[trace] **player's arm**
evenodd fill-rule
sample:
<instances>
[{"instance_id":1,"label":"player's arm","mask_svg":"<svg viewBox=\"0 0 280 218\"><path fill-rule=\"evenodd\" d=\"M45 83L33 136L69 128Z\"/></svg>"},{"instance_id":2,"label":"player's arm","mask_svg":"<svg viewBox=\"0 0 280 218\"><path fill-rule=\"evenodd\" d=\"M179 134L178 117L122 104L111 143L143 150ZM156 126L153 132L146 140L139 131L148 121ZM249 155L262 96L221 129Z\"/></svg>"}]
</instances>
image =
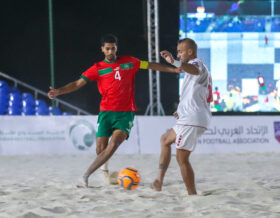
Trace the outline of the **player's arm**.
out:
<instances>
[{"instance_id":1,"label":"player's arm","mask_svg":"<svg viewBox=\"0 0 280 218\"><path fill-rule=\"evenodd\" d=\"M169 66L158 63L153 62L149 62L148 65L148 69L152 69L153 70L165 72L175 73L179 73L182 71L178 68L170 67Z\"/></svg>"},{"instance_id":2,"label":"player's arm","mask_svg":"<svg viewBox=\"0 0 280 218\"><path fill-rule=\"evenodd\" d=\"M52 87L50 87L50 91L48 92L48 96L51 100L52 99L60 95L70 93L79 89L87 83L83 78L81 78L73 82L71 82L66 85L60 88L56 89L55 89Z\"/></svg>"},{"instance_id":3,"label":"player's arm","mask_svg":"<svg viewBox=\"0 0 280 218\"><path fill-rule=\"evenodd\" d=\"M171 67L158 63L153 62L141 61L140 64L140 69L151 69L157 71L167 72L176 73L180 73L181 70L177 68Z\"/></svg>"},{"instance_id":4,"label":"player's arm","mask_svg":"<svg viewBox=\"0 0 280 218\"><path fill-rule=\"evenodd\" d=\"M163 59L164 58L166 61L167 62L184 71L190 74L197 75L199 74L199 72L198 68L193 65L194 64L183 63L180 61L175 60L170 52L166 51L162 51L160 52Z\"/></svg>"},{"instance_id":5,"label":"player's arm","mask_svg":"<svg viewBox=\"0 0 280 218\"><path fill-rule=\"evenodd\" d=\"M180 69L190 74L197 75L199 74L199 72L198 68L193 65L194 64L182 63L182 66L181 64Z\"/></svg>"}]
</instances>

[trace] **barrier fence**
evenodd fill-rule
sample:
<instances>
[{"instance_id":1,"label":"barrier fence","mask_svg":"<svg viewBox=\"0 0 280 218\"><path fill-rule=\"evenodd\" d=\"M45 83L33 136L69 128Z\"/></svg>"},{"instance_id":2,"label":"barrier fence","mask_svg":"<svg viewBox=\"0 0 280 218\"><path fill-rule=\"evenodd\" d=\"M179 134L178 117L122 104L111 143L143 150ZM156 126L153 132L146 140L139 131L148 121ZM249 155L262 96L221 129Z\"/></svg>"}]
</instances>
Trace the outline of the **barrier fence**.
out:
<instances>
[{"instance_id":1,"label":"barrier fence","mask_svg":"<svg viewBox=\"0 0 280 218\"><path fill-rule=\"evenodd\" d=\"M4 116L0 116L0 154L5 155L33 154L42 153L95 153L95 139L97 116L48 116L14 117ZM197 147L195 151L197 153L241 152L280 152L280 116L235 116L233 117L219 116L213 118L210 127L198 141ZM118 148L117 153L160 153L160 136L175 124L175 119L171 116L160 117L140 116L136 116L134 122L134 126L131 131L130 137ZM175 144L172 147L173 154L175 151Z\"/></svg>"}]
</instances>

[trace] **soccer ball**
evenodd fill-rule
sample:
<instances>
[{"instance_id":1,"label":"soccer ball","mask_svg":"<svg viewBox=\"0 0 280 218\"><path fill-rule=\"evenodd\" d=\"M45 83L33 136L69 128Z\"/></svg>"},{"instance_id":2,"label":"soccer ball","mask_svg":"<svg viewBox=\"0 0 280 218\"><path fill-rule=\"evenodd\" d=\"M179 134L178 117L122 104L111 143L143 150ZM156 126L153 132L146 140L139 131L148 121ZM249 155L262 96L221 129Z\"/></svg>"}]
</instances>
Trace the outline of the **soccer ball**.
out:
<instances>
[{"instance_id":1,"label":"soccer ball","mask_svg":"<svg viewBox=\"0 0 280 218\"><path fill-rule=\"evenodd\" d=\"M121 170L120 171L118 175L118 184L122 186L124 189L128 190L132 190L138 187L138 186L140 182L140 175L136 169L129 167Z\"/></svg>"}]
</instances>

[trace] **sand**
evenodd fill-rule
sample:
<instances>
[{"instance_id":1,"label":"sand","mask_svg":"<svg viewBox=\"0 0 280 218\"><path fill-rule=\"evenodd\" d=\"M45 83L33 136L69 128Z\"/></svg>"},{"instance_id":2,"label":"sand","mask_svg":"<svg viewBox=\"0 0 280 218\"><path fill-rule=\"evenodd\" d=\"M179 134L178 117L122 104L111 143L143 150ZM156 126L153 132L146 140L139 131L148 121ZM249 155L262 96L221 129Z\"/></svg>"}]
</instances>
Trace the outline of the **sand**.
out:
<instances>
[{"instance_id":1,"label":"sand","mask_svg":"<svg viewBox=\"0 0 280 218\"><path fill-rule=\"evenodd\" d=\"M188 196L179 171L175 156L172 156L171 164L167 173L162 192L156 192L148 187L155 177L157 170L159 155L116 155L109 161L109 169L117 171L125 167L133 167L139 170L142 179L141 184L136 190L129 191L123 190L119 185L106 185L103 181L101 171L98 171L90 177L90 189L79 189L75 187L76 182L96 155L73 155L69 154L17 156L0 156L0 217L22 217L26 218L49 217L158 217L213 217L217 218L242 217L280 217L280 153L246 153L240 154L233 153L229 154L192 154L191 161L196 174L197 196Z\"/></svg>"}]
</instances>

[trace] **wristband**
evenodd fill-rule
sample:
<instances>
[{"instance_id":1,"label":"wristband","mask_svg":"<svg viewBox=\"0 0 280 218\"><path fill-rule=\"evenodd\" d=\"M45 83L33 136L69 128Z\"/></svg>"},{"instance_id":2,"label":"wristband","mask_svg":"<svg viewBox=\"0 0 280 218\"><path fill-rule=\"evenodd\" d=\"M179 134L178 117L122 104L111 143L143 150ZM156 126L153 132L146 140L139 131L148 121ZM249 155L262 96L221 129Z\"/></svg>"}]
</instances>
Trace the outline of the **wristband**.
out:
<instances>
[{"instance_id":1,"label":"wristband","mask_svg":"<svg viewBox=\"0 0 280 218\"><path fill-rule=\"evenodd\" d=\"M149 63L148 61L140 61L140 69L148 69Z\"/></svg>"},{"instance_id":2,"label":"wristband","mask_svg":"<svg viewBox=\"0 0 280 218\"><path fill-rule=\"evenodd\" d=\"M172 65L178 68L180 68L182 65L182 61L181 60L177 61L179 60L174 60L173 64Z\"/></svg>"}]
</instances>

